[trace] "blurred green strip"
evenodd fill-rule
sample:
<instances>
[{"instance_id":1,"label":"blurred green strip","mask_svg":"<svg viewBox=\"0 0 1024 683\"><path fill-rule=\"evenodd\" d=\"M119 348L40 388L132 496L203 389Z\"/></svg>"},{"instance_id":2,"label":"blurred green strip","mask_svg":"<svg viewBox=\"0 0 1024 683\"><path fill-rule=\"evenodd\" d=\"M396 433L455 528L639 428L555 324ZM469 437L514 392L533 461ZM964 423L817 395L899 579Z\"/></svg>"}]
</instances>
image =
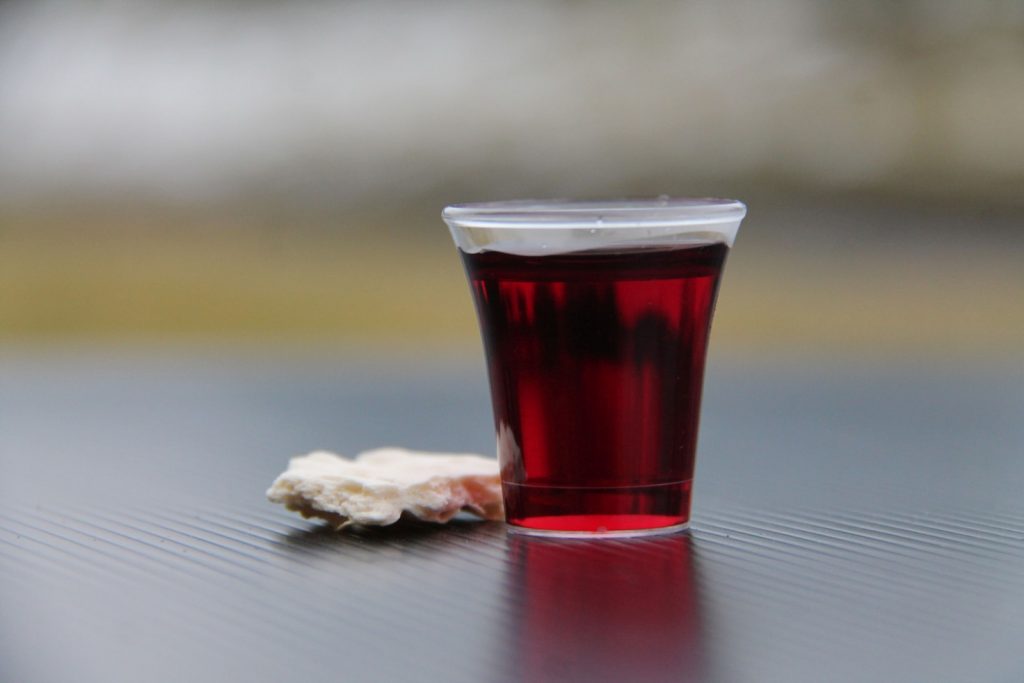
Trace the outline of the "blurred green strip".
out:
<instances>
[{"instance_id":1,"label":"blurred green strip","mask_svg":"<svg viewBox=\"0 0 1024 683\"><path fill-rule=\"evenodd\" d=\"M205 337L268 340L362 339L393 336L441 340L476 334L470 304L455 250L427 254L421 249L399 249L386 245L368 245L360 238L348 244L309 237L277 245L242 239L238 235L164 238L146 233L123 239L77 237L0 239L0 340Z\"/></svg>"},{"instance_id":2,"label":"blurred green strip","mask_svg":"<svg viewBox=\"0 0 1024 683\"><path fill-rule=\"evenodd\" d=\"M287 239L246 236L236 231L104 233L33 231L0 234L0 343L164 342L178 340L308 344L359 343L431 348L447 344L478 345L472 306L456 252L440 228L434 241L410 245L408 240L359 237L346 240L309 234ZM825 258L811 250L770 253L752 244L737 249L727 268L715 325L714 346L750 351L823 350L831 353L960 354L1020 354L1024 346L1024 272L1019 253L975 252L970 259L954 251L915 260L913 249L870 255Z\"/></svg>"}]
</instances>

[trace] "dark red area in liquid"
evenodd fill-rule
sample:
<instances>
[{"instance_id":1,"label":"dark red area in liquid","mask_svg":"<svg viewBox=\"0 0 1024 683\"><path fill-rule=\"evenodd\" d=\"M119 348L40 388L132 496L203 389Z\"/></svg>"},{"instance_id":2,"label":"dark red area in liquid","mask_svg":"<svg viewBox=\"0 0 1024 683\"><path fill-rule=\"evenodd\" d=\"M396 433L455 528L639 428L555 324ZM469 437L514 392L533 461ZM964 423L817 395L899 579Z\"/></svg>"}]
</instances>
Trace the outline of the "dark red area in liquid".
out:
<instances>
[{"instance_id":1,"label":"dark red area in liquid","mask_svg":"<svg viewBox=\"0 0 1024 683\"><path fill-rule=\"evenodd\" d=\"M651 247L530 256L493 252L462 255L474 296L487 355L507 517L513 525L557 531L613 531L671 526L687 522L708 334L720 275L728 249L723 243L673 247Z\"/></svg>"}]
</instances>

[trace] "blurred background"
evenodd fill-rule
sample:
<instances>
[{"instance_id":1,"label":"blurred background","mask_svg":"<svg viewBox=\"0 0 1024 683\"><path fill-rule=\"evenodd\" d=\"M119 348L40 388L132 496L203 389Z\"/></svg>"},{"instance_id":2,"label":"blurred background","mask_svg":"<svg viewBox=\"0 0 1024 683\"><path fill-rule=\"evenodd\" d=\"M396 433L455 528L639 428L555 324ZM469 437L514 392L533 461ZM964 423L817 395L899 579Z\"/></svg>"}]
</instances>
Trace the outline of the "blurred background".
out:
<instances>
[{"instance_id":1,"label":"blurred background","mask_svg":"<svg viewBox=\"0 0 1024 683\"><path fill-rule=\"evenodd\" d=\"M715 2L417 2L170 0L78 2L0 1L0 349L213 346L290 353L358 348L385 352L480 354L475 321L460 265L438 212L448 202L521 197L726 196L744 199L751 208L724 279L713 347L718 352L958 360L1021 356L1024 329L1024 4L1011 0L828 3L799 0Z\"/></svg>"},{"instance_id":2,"label":"blurred background","mask_svg":"<svg viewBox=\"0 0 1024 683\"><path fill-rule=\"evenodd\" d=\"M532 197L725 196L750 206L720 289L702 420L693 535L697 618L682 615L717 681L880 680L1021 681L1024 578L1024 101L1024 3L1020 0L717 0L628 2L568 0L0 0L0 605L0 679L5 681L312 680L378 667L372 679L495 680L495 666L530 672L539 660L509 658L547 615L588 624L595 612L534 611L584 555L533 564L485 526L412 537L327 536L266 502L263 492L292 455L324 447L348 455L381 445L493 454L494 440L481 346L462 267L439 212L449 203ZM688 606L691 570L677 563L648 566L680 582L639 605ZM652 644L681 633L658 625Z\"/></svg>"}]
</instances>

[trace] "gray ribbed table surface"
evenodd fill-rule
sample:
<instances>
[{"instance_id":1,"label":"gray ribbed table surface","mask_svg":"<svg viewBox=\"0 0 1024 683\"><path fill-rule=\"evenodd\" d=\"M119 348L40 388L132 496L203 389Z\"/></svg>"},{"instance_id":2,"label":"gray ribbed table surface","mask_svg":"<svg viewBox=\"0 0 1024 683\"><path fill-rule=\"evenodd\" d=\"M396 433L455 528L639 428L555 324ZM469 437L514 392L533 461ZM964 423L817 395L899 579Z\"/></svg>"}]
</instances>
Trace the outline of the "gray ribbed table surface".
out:
<instances>
[{"instance_id":1,"label":"gray ribbed table surface","mask_svg":"<svg viewBox=\"0 0 1024 683\"><path fill-rule=\"evenodd\" d=\"M268 504L263 492L291 455L322 447L350 454L385 443L425 449L494 451L482 361L374 362L355 356L290 362L209 352L201 354L71 355L10 353L0 356L0 682L100 681L783 681L1020 682L1024 673L1024 362L965 365L763 361L715 356L708 375L692 533L640 540L558 542L506 535L501 524L462 521L446 527L418 526L336 534Z\"/></svg>"}]
</instances>

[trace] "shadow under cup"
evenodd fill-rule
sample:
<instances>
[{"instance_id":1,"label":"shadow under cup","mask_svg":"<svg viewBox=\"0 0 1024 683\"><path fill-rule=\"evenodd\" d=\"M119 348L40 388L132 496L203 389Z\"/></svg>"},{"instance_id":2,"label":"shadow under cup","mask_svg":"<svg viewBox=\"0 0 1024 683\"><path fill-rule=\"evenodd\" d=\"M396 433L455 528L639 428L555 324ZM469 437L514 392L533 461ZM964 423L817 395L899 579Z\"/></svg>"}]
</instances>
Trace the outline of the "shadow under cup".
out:
<instances>
[{"instance_id":1,"label":"shadow under cup","mask_svg":"<svg viewBox=\"0 0 1024 683\"><path fill-rule=\"evenodd\" d=\"M529 201L455 205L443 212L463 260L474 298L487 358L507 522L514 531L555 535L633 535L674 531L688 526L705 359L717 291L725 260L746 210L741 202L717 199L660 199L616 202Z\"/></svg>"}]
</instances>

